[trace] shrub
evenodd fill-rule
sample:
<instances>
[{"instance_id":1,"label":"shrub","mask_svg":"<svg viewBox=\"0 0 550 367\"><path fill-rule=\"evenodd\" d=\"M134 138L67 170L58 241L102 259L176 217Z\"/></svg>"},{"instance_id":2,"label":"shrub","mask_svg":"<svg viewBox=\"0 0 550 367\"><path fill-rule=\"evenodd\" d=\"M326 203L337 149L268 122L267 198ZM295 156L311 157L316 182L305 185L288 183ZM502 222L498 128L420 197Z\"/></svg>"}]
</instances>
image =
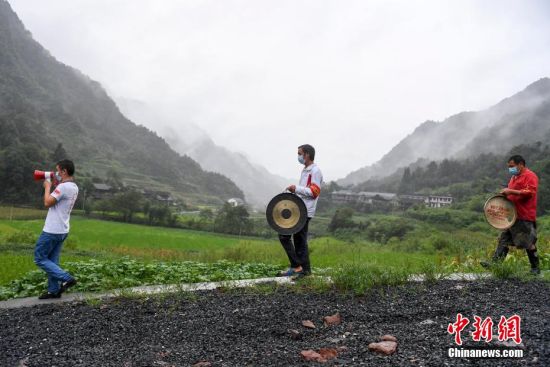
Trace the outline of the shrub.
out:
<instances>
[{"instance_id":1,"label":"shrub","mask_svg":"<svg viewBox=\"0 0 550 367\"><path fill-rule=\"evenodd\" d=\"M493 276L498 279L516 279L521 277L522 271L521 271L523 267L519 266L518 262L514 261L504 261L499 263L493 264L490 269Z\"/></svg>"},{"instance_id":2,"label":"shrub","mask_svg":"<svg viewBox=\"0 0 550 367\"><path fill-rule=\"evenodd\" d=\"M359 236L360 238L361 231L357 228L338 228L334 233L334 237L338 238L338 239L351 243L355 243L355 241Z\"/></svg>"},{"instance_id":3,"label":"shrub","mask_svg":"<svg viewBox=\"0 0 550 367\"><path fill-rule=\"evenodd\" d=\"M1 238L2 243L7 244L25 244L23 245L35 244L38 238L38 234L30 231L22 230L16 230L18 231L11 232L5 235Z\"/></svg>"},{"instance_id":4,"label":"shrub","mask_svg":"<svg viewBox=\"0 0 550 367\"><path fill-rule=\"evenodd\" d=\"M365 232L366 235L369 240L385 243L392 237L403 239L406 234L415 227L407 220L403 218L384 218L375 221L370 224L367 228Z\"/></svg>"},{"instance_id":5,"label":"shrub","mask_svg":"<svg viewBox=\"0 0 550 367\"><path fill-rule=\"evenodd\" d=\"M456 228L463 228L473 223L483 221L483 217L482 214L466 210L460 210L441 208L437 209L419 208L407 210L405 216L425 222L434 224L447 225L451 225Z\"/></svg>"},{"instance_id":6,"label":"shrub","mask_svg":"<svg viewBox=\"0 0 550 367\"><path fill-rule=\"evenodd\" d=\"M407 283L410 273L409 269L399 269L383 267L369 264L349 264L339 268L334 271L331 278L336 289L346 292L351 292L357 295L363 295L370 289L387 286L393 286Z\"/></svg>"},{"instance_id":7,"label":"shrub","mask_svg":"<svg viewBox=\"0 0 550 367\"><path fill-rule=\"evenodd\" d=\"M330 222L328 228L329 232L334 232L340 229L345 228L352 228L358 226L353 220L354 210L348 207L337 209Z\"/></svg>"}]
</instances>

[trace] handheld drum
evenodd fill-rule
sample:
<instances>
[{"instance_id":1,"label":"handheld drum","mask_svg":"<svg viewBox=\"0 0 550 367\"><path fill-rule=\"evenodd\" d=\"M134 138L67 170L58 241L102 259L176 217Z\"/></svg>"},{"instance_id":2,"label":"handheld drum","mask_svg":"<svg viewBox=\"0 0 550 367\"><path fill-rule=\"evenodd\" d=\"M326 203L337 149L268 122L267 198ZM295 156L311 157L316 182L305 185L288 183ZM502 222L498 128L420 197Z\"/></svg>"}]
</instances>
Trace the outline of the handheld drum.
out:
<instances>
[{"instance_id":1,"label":"handheld drum","mask_svg":"<svg viewBox=\"0 0 550 367\"><path fill-rule=\"evenodd\" d=\"M268 204L266 212L266 217L269 224L274 230L280 234L288 235L297 233L303 228L307 220L307 209L303 200L296 195L291 193L282 193L275 196Z\"/></svg>"},{"instance_id":2,"label":"handheld drum","mask_svg":"<svg viewBox=\"0 0 550 367\"><path fill-rule=\"evenodd\" d=\"M503 195L499 194L491 197L487 200L484 206L484 212L487 222L493 227L502 231L509 229L515 222L517 218L517 212L514 204Z\"/></svg>"}]
</instances>

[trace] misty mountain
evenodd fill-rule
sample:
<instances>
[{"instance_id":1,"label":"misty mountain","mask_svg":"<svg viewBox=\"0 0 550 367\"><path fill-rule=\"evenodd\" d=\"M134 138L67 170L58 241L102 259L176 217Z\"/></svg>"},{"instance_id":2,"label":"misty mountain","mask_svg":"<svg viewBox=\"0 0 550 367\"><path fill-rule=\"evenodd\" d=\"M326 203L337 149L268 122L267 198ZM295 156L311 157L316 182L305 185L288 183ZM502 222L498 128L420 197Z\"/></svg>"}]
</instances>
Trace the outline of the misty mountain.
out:
<instances>
[{"instance_id":1,"label":"misty mountain","mask_svg":"<svg viewBox=\"0 0 550 367\"><path fill-rule=\"evenodd\" d=\"M541 215L550 213L550 158L550 146L547 140L515 146L504 153L485 153L465 159L443 159L442 161L418 162L381 179L371 179L352 187L353 191L393 192L403 194L410 194L414 193L425 195L431 194L450 195L455 199L455 204L474 210L482 211L485 200L506 185L510 178L507 165L507 160L511 155L520 154L526 159L528 167L536 173L539 179L537 211Z\"/></svg>"},{"instance_id":2,"label":"misty mountain","mask_svg":"<svg viewBox=\"0 0 550 367\"><path fill-rule=\"evenodd\" d=\"M550 136L550 79L543 78L530 85L522 91L485 110L476 112L462 112L448 118L441 122L427 121L422 124L400 142L378 162L355 171L337 182L341 185L348 185L357 184L373 178L387 176L399 169L419 160L438 161L447 158L466 158L476 156L482 153L494 153L498 154L506 152L516 145L527 144L542 140L546 136Z\"/></svg>"},{"instance_id":3,"label":"misty mountain","mask_svg":"<svg viewBox=\"0 0 550 367\"><path fill-rule=\"evenodd\" d=\"M232 151L215 143L204 130L192 123L188 122L174 121L173 117L164 115L159 111L155 111L144 102L123 98L117 98L117 103L123 113L131 119L159 133L176 152L190 156L200 164L203 169L223 174L235 182L243 191L247 202L255 207L263 209L274 195L283 191L284 187L293 181L270 173L265 167L254 163L244 154Z\"/></svg>"},{"instance_id":4,"label":"misty mountain","mask_svg":"<svg viewBox=\"0 0 550 367\"><path fill-rule=\"evenodd\" d=\"M75 161L78 177L105 177L109 170L116 170L125 182L138 186L169 191L189 200L200 202L220 202L231 197L243 197L242 191L228 178L219 174L204 171L197 162L187 156L178 154L161 138L147 128L135 124L124 116L99 83L92 80L77 70L61 63L35 41L6 1L0 0L0 190L3 194L0 200L23 202L34 197L37 187L32 181L32 170L36 168L52 168L51 152L61 142L69 157Z\"/></svg>"},{"instance_id":5,"label":"misty mountain","mask_svg":"<svg viewBox=\"0 0 550 367\"><path fill-rule=\"evenodd\" d=\"M258 164L252 163L244 154L231 151L223 147L217 145L210 139L206 139L187 147L177 140L177 135L173 134L171 139L166 139L176 151L183 153L184 152L198 161L204 169L206 169L223 174L233 180L243 191L247 201L258 208L265 208L272 197L283 191L285 187L294 182L296 180L290 180L271 173L264 167Z\"/></svg>"}]
</instances>

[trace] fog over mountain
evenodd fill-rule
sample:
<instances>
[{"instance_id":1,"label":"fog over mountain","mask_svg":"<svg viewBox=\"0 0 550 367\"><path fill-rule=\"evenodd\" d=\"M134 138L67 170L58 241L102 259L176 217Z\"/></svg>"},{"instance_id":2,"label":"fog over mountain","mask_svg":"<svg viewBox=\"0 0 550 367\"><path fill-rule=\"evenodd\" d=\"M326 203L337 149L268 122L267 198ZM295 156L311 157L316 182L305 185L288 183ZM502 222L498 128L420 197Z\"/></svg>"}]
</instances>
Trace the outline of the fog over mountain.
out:
<instances>
[{"instance_id":1,"label":"fog over mountain","mask_svg":"<svg viewBox=\"0 0 550 367\"><path fill-rule=\"evenodd\" d=\"M206 170L222 174L232 179L244 192L246 201L251 205L259 209L263 209L274 195L283 191L286 186L296 181L278 176L271 173L265 168L258 164L253 163L251 159L243 153L235 152L214 143L207 133L195 124L183 121L170 121L170 116L162 116L161 112L152 109L145 102L141 101L118 98L117 103L123 113L131 119L155 131L167 141L172 148L181 154L187 155L194 159ZM257 152L258 155L264 152Z\"/></svg>"},{"instance_id":2,"label":"fog over mountain","mask_svg":"<svg viewBox=\"0 0 550 367\"><path fill-rule=\"evenodd\" d=\"M243 193L228 177L212 172L205 172L196 161L171 149L167 142L149 129L137 125L122 114L101 84L74 68L60 62L31 35L6 1L0 0L0 180L1 202L17 203L30 201L39 187L29 178L34 169L52 167L55 162L51 155L58 145L62 144L66 155L75 161L79 178L105 179L109 171L115 171L124 182L140 188L146 188L164 192L169 191L187 203L211 203L220 204L232 197L243 197Z\"/></svg>"},{"instance_id":3,"label":"fog over mountain","mask_svg":"<svg viewBox=\"0 0 550 367\"><path fill-rule=\"evenodd\" d=\"M292 178L297 177L296 146L308 142L317 148L317 160L327 181L344 177L350 172L377 162L423 121L443 121L461 111L481 111L550 73L550 3L546 0L434 0L416 1L394 0L357 0L341 1L283 0L274 2L250 0L196 1L176 0L55 0L10 0L11 4L33 36L61 61L93 77L112 95L143 101L154 110L167 116L175 131L182 121L192 123L206 131L216 144L235 152L243 152L272 173ZM462 137L457 135L451 151L462 149ZM469 116L455 116L457 126ZM482 123L465 129L486 128ZM430 123L420 129L431 130Z\"/></svg>"},{"instance_id":4,"label":"fog over mountain","mask_svg":"<svg viewBox=\"0 0 550 367\"><path fill-rule=\"evenodd\" d=\"M462 112L452 116L440 122L432 121L424 122L398 144L378 162L373 165L367 166L353 172L337 182L343 185L357 184L376 177L384 177L393 173L400 167L404 167L422 158L429 160L441 160L445 158L466 158L476 156L482 153L502 153L506 152L516 145L542 141L550 137L550 79L543 78L528 86L522 91L485 110L474 112Z\"/></svg>"}]
</instances>

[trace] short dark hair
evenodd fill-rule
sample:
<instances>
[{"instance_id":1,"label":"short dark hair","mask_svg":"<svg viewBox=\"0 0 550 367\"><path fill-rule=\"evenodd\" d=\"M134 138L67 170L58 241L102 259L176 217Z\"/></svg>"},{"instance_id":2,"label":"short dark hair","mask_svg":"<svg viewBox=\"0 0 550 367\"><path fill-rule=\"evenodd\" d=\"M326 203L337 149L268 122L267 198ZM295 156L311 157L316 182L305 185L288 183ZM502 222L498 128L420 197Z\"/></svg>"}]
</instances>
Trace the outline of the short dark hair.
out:
<instances>
[{"instance_id":1,"label":"short dark hair","mask_svg":"<svg viewBox=\"0 0 550 367\"><path fill-rule=\"evenodd\" d=\"M75 167L73 162L72 161L67 159L64 159L59 161L55 164L62 170L65 169L67 172L69 176L73 176L75 171Z\"/></svg>"},{"instance_id":2,"label":"short dark hair","mask_svg":"<svg viewBox=\"0 0 550 367\"><path fill-rule=\"evenodd\" d=\"M525 166L526 164L525 159L520 155L512 155L508 160L508 162L512 161L516 164L523 164Z\"/></svg>"},{"instance_id":3,"label":"short dark hair","mask_svg":"<svg viewBox=\"0 0 550 367\"><path fill-rule=\"evenodd\" d=\"M315 151L314 147L308 144L305 144L298 147L298 149L302 149L302 150L306 155L307 153L312 161L313 161L315 157Z\"/></svg>"}]
</instances>

